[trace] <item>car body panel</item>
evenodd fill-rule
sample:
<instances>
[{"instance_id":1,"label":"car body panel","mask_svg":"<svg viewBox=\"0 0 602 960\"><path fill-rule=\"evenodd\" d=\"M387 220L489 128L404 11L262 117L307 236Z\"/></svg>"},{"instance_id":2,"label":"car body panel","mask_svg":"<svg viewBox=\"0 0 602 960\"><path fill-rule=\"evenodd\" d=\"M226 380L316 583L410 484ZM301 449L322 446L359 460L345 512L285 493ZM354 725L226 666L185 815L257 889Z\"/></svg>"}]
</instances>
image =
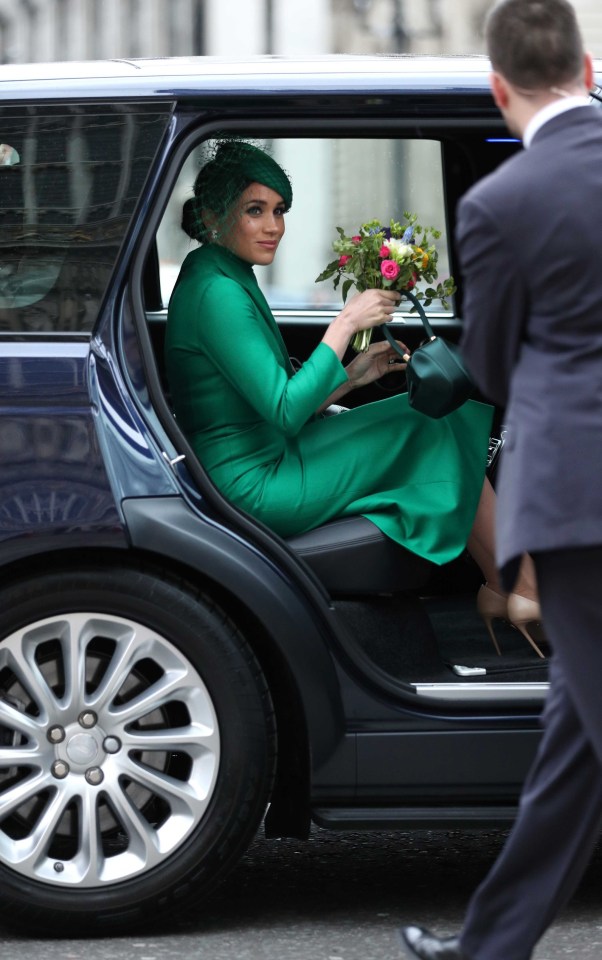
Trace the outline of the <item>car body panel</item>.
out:
<instances>
[{"instance_id":1,"label":"car body panel","mask_svg":"<svg viewBox=\"0 0 602 960\"><path fill-rule=\"evenodd\" d=\"M0 393L2 400L0 423L0 470L1 480L0 535L0 563L5 564L19 557L55 549L125 545L125 536L116 501L111 490L91 405L88 369L89 343L21 343L0 344Z\"/></svg>"}]
</instances>

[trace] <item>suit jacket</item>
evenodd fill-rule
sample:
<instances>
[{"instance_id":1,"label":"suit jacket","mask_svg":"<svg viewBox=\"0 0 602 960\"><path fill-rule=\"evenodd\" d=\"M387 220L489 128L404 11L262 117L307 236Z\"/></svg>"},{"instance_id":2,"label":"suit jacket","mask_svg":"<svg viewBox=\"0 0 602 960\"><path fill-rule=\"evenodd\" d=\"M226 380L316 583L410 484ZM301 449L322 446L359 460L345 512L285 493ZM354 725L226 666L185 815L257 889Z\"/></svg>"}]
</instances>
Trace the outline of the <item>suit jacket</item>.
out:
<instances>
[{"instance_id":1,"label":"suit jacket","mask_svg":"<svg viewBox=\"0 0 602 960\"><path fill-rule=\"evenodd\" d=\"M541 127L530 145L472 188L461 201L458 213L457 241L465 289L464 305L465 321L462 345L466 363L483 394L506 409L507 439L501 459L498 487L497 560L509 586L522 553L602 544L602 148L602 111L585 105L556 116Z\"/></svg>"}]
</instances>

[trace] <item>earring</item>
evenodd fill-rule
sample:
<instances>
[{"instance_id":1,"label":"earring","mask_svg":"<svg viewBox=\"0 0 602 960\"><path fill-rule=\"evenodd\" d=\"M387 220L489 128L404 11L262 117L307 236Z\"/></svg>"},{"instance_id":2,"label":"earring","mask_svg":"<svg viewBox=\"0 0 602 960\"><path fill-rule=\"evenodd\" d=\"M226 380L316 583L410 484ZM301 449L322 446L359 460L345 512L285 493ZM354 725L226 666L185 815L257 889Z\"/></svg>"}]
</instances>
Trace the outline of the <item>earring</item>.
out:
<instances>
[{"instance_id":1,"label":"earring","mask_svg":"<svg viewBox=\"0 0 602 960\"><path fill-rule=\"evenodd\" d=\"M215 229L211 230L211 240L214 242L218 240L219 234L217 230L218 229Z\"/></svg>"}]
</instances>

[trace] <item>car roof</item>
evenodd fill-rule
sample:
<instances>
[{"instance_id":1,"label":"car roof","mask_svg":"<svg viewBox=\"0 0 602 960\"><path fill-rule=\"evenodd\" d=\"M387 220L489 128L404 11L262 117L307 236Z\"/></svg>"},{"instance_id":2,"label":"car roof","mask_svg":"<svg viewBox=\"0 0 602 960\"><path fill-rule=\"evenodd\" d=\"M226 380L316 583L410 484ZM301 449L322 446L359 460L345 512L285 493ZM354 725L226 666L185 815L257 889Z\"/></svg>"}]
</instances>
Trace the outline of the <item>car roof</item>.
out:
<instances>
[{"instance_id":1,"label":"car roof","mask_svg":"<svg viewBox=\"0 0 602 960\"><path fill-rule=\"evenodd\" d=\"M407 89L416 92L488 92L489 62L485 56L449 57L398 55L364 56L333 55L298 59L262 56L237 59L204 56L149 59L57 62L0 66L0 94L4 100L121 96L184 98L213 93L234 93L239 94L312 92L339 93L394 93Z\"/></svg>"},{"instance_id":2,"label":"car roof","mask_svg":"<svg viewBox=\"0 0 602 960\"><path fill-rule=\"evenodd\" d=\"M0 65L0 96L4 101L127 98L193 99L201 95L238 95L314 93L339 94L399 94L405 91L426 94L490 94L489 82L490 64L486 56L433 56L402 54L355 56L339 54L298 58L271 56L257 56L235 59L210 56L54 62ZM593 62L597 83L602 85L602 58Z\"/></svg>"}]
</instances>

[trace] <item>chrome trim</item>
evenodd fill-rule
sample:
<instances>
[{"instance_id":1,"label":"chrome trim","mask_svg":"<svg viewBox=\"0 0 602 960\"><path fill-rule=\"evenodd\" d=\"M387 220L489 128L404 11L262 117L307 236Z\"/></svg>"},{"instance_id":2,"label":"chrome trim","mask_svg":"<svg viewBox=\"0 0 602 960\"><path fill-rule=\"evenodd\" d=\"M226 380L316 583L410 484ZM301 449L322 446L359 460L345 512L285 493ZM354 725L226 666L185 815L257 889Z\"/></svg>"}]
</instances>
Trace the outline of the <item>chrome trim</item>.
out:
<instances>
[{"instance_id":1,"label":"chrome trim","mask_svg":"<svg viewBox=\"0 0 602 960\"><path fill-rule=\"evenodd\" d=\"M272 312L275 319L282 325L286 325L301 320L311 325L313 323L331 322L340 313L340 309L324 310L289 310L272 308ZM405 324L407 320L418 319L417 316L411 317L407 314L399 313L395 313L389 322L398 325Z\"/></svg>"},{"instance_id":2,"label":"chrome trim","mask_svg":"<svg viewBox=\"0 0 602 960\"><path fill-rule=\"evenodd\" d=\"M24 340L4 340L0 338L0 359L20 357L27 358L34 357L58 359L71 358L86 358L90 352L91 346L90 338L85 340L69 338L62 340L41 340L38 334L38 339Z\"/></svg>"},{"instance_id":3,"label":"chrome trim","mask_svg":"<svg viewBox=\"0 0 602 960\"><path fill-rule=\"evenodd\" d=\"M432 683L416 682L411 685L419 696L431 700L442 700L460 703L481 704L489 705L493 702L500 701L511 701L519 703L527 699L544 701L549 687L548 682L514 683L486 682Z\"/></svg>"},{"instance_id":4,"label":"chrome trim","mask_svg":"<svg viewBox=\"0 0 602 960\"><path fill-rule=\"evenodd\" d=\"M83 343L89 344L92 338L92 332L87 330L69 331L45 331L41 334L39 331L15 330L2 330L0 333L0 343L4 344L25 342L29 340L36 343L50 343L54 346L58 343L64 342Z\"/></svg>"},{"instance_id":5,"label":"chrome trim","mask_svg":"<svg viewBox=\"0 0 602 960\"><path fill-rule=\"evenodd\" d=\"M331 320L339 314L340 310L335 309L329 310L323 309L319 310L311 309L287 309L271 308L274 317L285 324L289 321L299 319L314 321ZM445 326L457 326L461 321L449 313L434 311L426 313L429 319ZM420 322L419 315L399 311L394 314L391 323L398 324L403 324L414 321ZM147 311L146 315L148 322L166 322L167 316L167 308L155 311Z\"/></svg>"}]
</instances>

